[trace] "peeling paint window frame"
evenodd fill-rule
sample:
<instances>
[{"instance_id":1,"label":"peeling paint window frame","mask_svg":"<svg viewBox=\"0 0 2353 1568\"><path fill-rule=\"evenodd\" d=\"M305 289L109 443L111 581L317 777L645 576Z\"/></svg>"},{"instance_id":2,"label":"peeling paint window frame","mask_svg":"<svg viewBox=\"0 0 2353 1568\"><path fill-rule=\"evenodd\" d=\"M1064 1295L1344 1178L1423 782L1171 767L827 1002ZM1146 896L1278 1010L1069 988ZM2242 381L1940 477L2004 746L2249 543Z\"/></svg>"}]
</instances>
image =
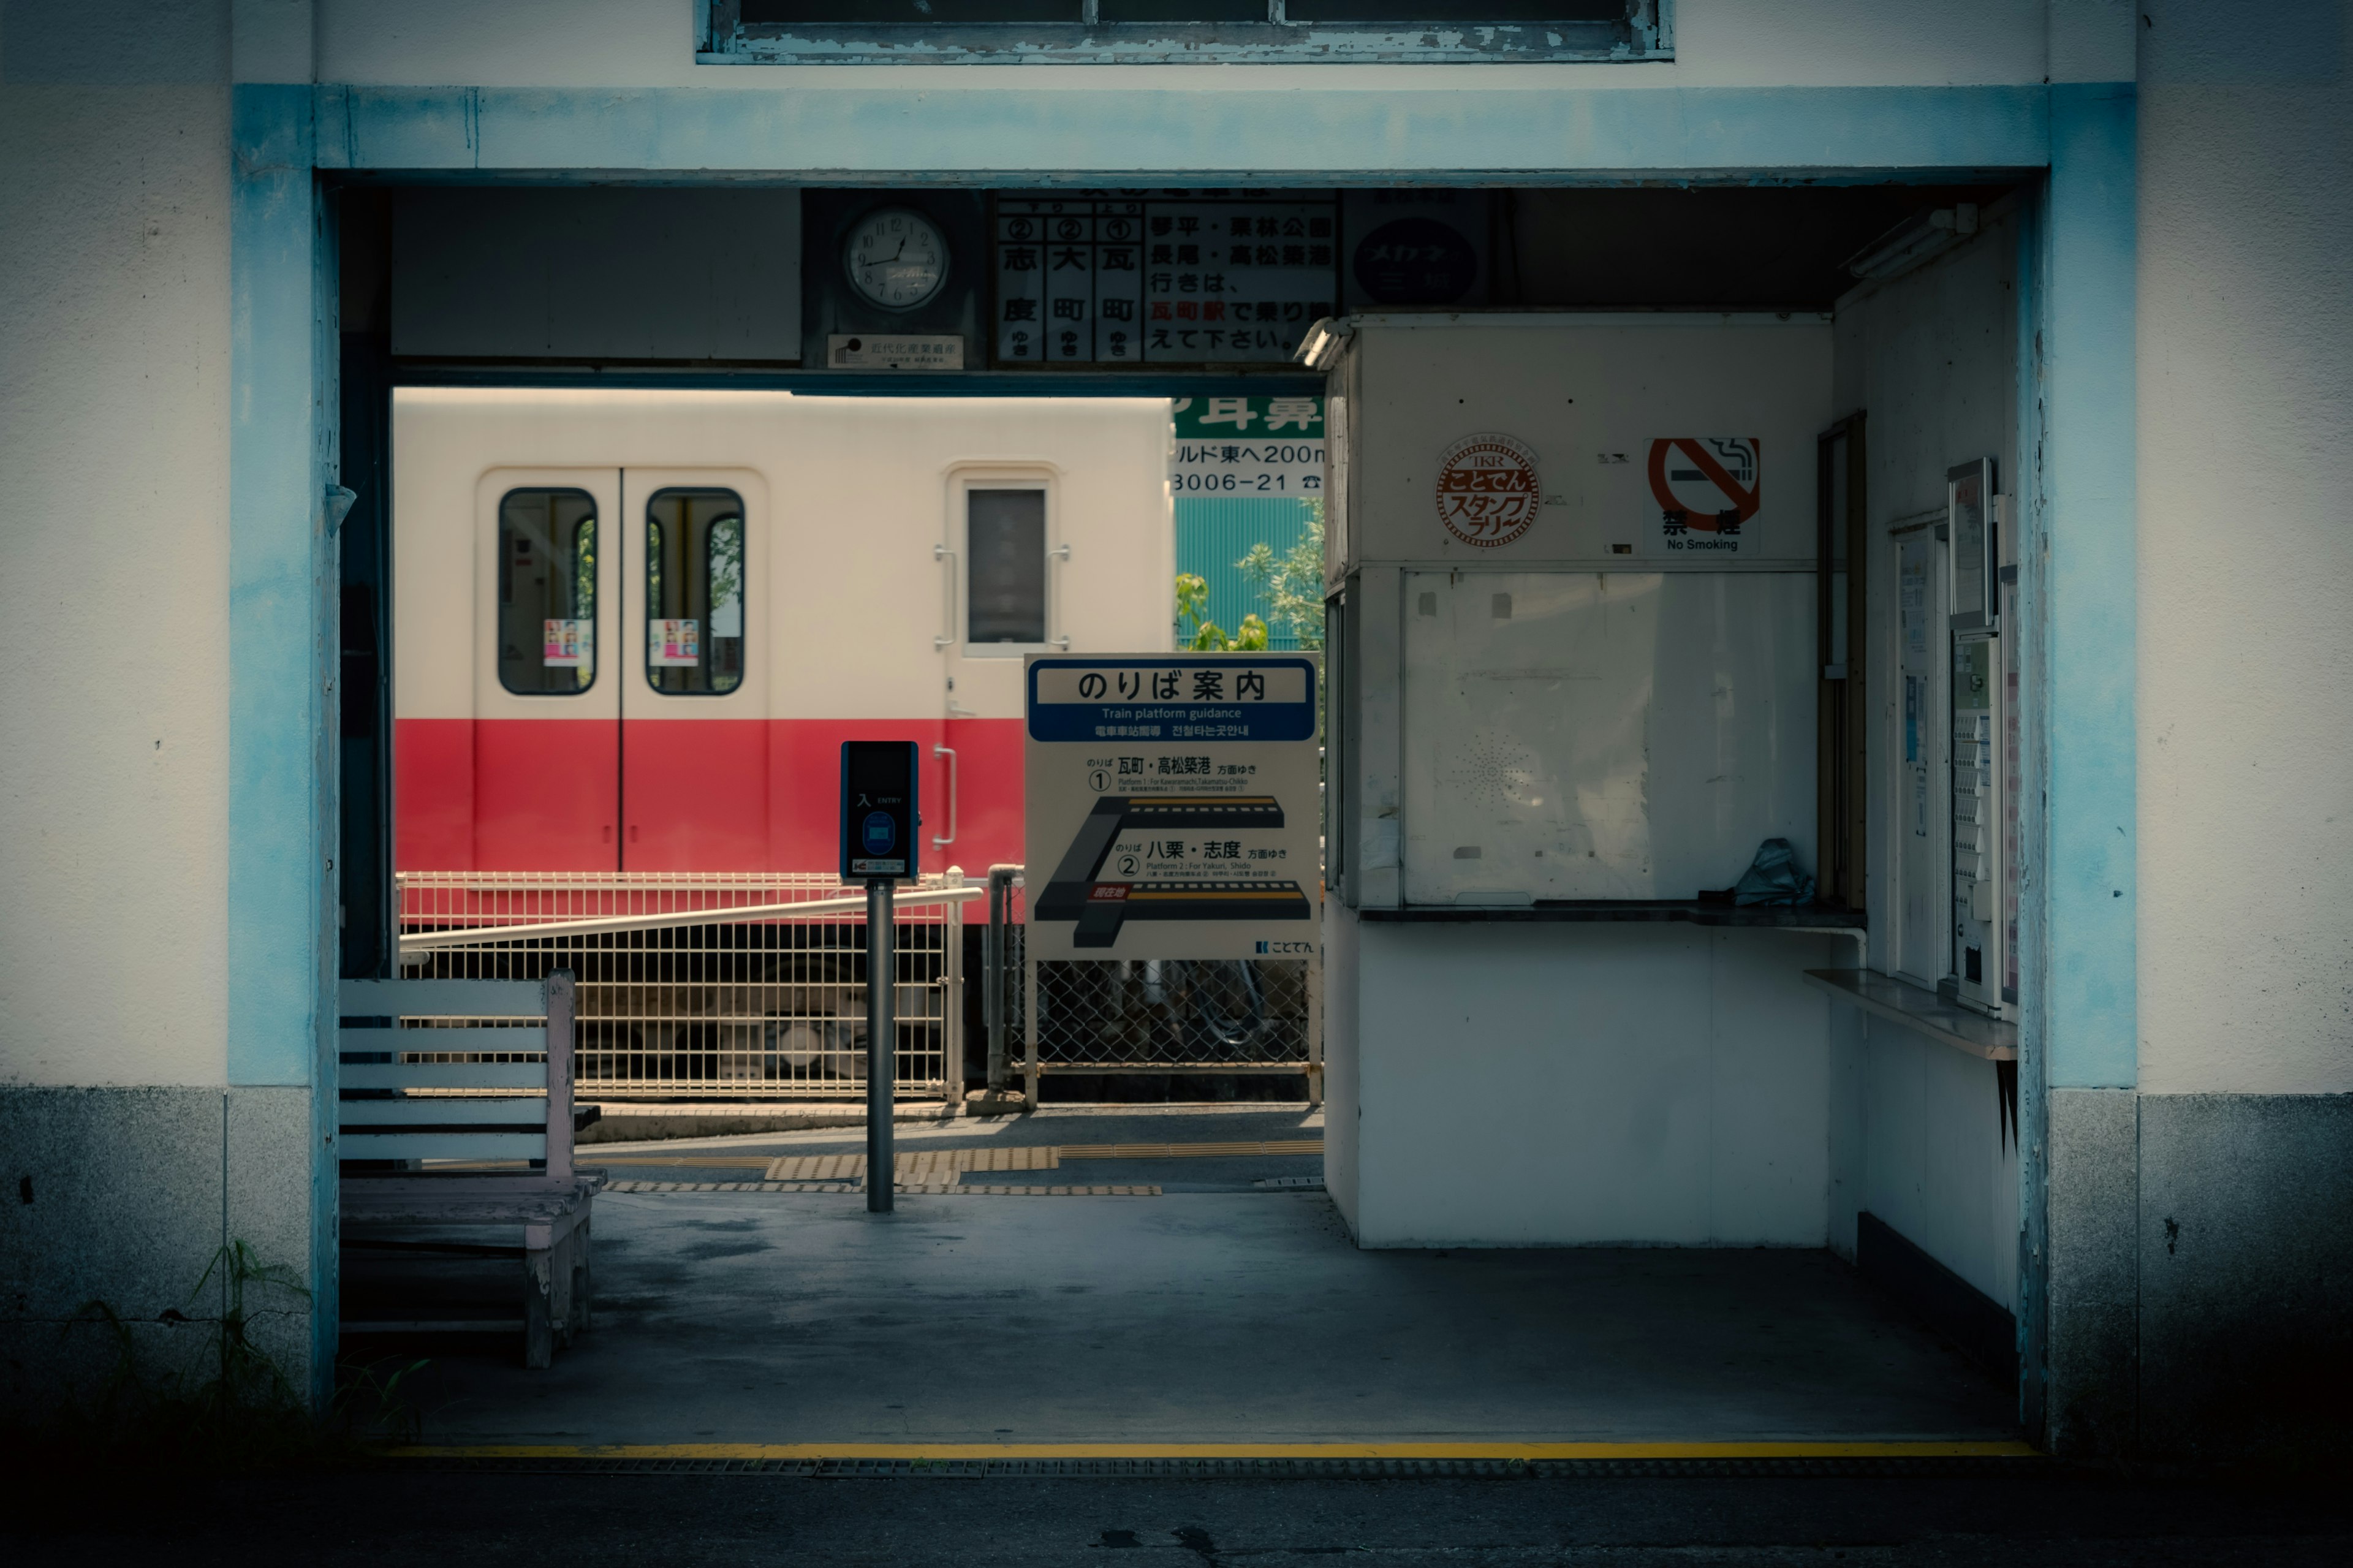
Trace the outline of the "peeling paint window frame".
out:
<instances>
[{"instance_id":1,"label":"peeling paint window frame","mask_svg":"<svg viewBox=\"0 0 2353 1568\"><path fill-rule=\"evenodd\" d=\"M1672 60L1672 0L1627 0L1627 21L1530 25L1456 20L1413 26L1392 23L1293 23L1284 19L1285 0L1269 0L1266 22L1103 24L1095 20L1098 0L1082 0L1083 21L1071 25L1021 22L900 26L854 24L747 26L740 20L740 0L698 0L697 64L933 64L954 65L1108 64L1525 63L1537 61L1645 63Z\"/></svg>"}]
</instances>

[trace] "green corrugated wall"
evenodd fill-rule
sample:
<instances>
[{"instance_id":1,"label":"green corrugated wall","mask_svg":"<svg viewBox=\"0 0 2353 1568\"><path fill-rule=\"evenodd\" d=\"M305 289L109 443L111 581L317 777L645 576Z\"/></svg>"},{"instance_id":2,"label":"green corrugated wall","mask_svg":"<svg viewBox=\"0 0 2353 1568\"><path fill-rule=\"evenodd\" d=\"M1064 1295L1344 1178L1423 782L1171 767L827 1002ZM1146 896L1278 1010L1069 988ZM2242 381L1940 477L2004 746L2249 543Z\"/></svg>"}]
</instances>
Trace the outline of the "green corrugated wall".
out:
<instances>
[{"instance_id":1,"label":"green corrugated wall","mask_svg":"<svg viewBox=\"0 0 2353 1568\"><path fill-rule=\"evenodd\" d=\"M1208 584L1208 617L1230 635L1251 612L1266 619L1268 609L1235 565L1259 542L1264 542L1279 558L1297 544L1306 525L1311 502L1279 499L1179 498L1174 501L1176 572L1200 575ZM1295 647L1296 638L1278 633L1269 638L1272 648ZM1178 623L1178 641L1181 647L1186 628ZM1169 597L1174 616L1174 590Z\"/></svg>"}]
</instances>

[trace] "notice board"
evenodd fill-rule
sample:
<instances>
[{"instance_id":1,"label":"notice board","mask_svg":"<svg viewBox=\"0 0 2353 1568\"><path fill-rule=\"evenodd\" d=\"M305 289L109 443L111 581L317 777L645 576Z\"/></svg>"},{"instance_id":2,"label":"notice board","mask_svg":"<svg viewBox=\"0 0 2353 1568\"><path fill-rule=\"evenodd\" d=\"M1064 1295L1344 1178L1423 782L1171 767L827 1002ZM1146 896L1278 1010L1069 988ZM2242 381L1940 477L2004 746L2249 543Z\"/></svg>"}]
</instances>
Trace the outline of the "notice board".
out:
<instances>
[{"instance_id":1,"label":"notice board","mask_svg":"<svg viewBox=\"0 0 2353 1568\"><path fill-rule=\"evenodd\" d=\"M1683 900L1734 885L1765 837L1788 837L1810 870L1815 836L1814 576L1802 573L1417 571L1405 574L1404 880L1407 903L1511 905L1554 900Z\"/></svg>"}]
</instances>

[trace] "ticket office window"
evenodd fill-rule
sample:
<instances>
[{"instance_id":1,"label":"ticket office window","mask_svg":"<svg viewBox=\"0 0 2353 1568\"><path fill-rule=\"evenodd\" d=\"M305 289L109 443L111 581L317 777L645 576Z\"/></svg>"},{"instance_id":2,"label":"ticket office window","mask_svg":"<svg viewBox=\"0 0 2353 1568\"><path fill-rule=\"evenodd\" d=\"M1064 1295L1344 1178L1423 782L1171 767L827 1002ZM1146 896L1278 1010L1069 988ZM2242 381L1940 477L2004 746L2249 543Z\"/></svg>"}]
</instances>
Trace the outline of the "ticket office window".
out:
<instances>
[{"instance_id":1,"label":"ticket office window","mask_svg":"<svg viewBox=\"0 0 2353 1568\"><path fill-rule=\"evenodd\" d=\"M498 527L498 670L504 689L518 695L575 695L592 687L596 674L596 509L591 495L579 489L533 488L511 490L501 500Z\"/></svg>"},{"instance_id":2,"label":"ticket office window","mask_svg":"<svg viewBox=\"0 0 2353 1568\"><path fill-rule=\"evenodd\" d=\"M652 689L667 695L721 696L735 690L744 680L746 575L743 503L735 492L727 489L675 488L657 491L648 501L646 548L646 677Z\"/></svg>"},{"instance_id":3,"label":"ticket office window","mask_svg":"<svg viewBox=\"0 0 2353 1568\"><path fill-rule=\"evenodd\" d=\"M1028 650L1048 644L1048 595L1047 491L1041 488L974 488L964 490L966 513L965 642L970 652Z\"/></svg>"}]
</instances>

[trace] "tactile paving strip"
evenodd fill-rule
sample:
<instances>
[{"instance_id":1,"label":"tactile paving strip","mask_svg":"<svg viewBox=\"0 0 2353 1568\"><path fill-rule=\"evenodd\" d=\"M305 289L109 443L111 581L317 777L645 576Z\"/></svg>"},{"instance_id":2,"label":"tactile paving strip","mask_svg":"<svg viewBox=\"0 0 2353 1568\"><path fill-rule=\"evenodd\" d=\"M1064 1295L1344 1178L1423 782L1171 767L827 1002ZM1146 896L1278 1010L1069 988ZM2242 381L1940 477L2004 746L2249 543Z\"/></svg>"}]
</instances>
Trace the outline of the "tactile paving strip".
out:
<instances>
[{"instance_id":1,"label":"tactile paving strip","mask_svg":"<svg viewBox=\"0 0 2353 1568\"><path fill-rule=\"evenodd\" d=\"M898 1183L955 1181L962 1173L1058 1170L1058 1150L1053 1146L1008 1147L918 1151L896 1155L892 1163ZM770 1181L862 1181L866 1163L864 1154L837 1154L780 1156L767 1163L764 1179Z\"/></svg>"},{"instance_id":2,"label":"tactile paving strip","mask_svg":"<svg viewBox=\"0 0 2353 1568\"><path fill-rule=\"evenodd\" d=\"M2024 1466L2048 1464L2042 1457L1841 1457L1746 1458L1508 1459L1408 1458L1151 1458L912 1459L499 1458L425 1455L391 1461L437 1469L518 1473L669 1474L743 1474L837 1479L946 1479L1028 1478L1216 1479L1474 1477L1535 1479L1641 1478L1901 1478L2016 1474Z\"/></svg>"},{"instance_id":3,"label":"tactile paving strip","mask_svg":"<svg viewBox=\"0 0 2353 1568\"><path fill-rule=\"evenodd\" d=\"M1264 1156L1322 1156L1324 1141L1320 1139L1219 1142L1132 1143L1060 1146L1059 1152L1063 1161L1152 1159L1193 1157L1221 1158Z\"/></svg>"},{"instance_id":4,"label":"tactile paving strip","mask_svg":"<svg viewBox=\"0 0 2353 1568\"><path fill-rule=\"evenodd\" d=\"M1161 1186L1115 1184L1066 1185L973 1184L902 1182L893 1185L897 1193L940 1195L1048 1196L1163 1196ZM862 1184L836 1182L738 1182L692 1183L623 1180L608 1183L603 1191L613 1193L661 1194L729 1192L849 1194L863 1192Z\"/></svg>"}]
</instances>

